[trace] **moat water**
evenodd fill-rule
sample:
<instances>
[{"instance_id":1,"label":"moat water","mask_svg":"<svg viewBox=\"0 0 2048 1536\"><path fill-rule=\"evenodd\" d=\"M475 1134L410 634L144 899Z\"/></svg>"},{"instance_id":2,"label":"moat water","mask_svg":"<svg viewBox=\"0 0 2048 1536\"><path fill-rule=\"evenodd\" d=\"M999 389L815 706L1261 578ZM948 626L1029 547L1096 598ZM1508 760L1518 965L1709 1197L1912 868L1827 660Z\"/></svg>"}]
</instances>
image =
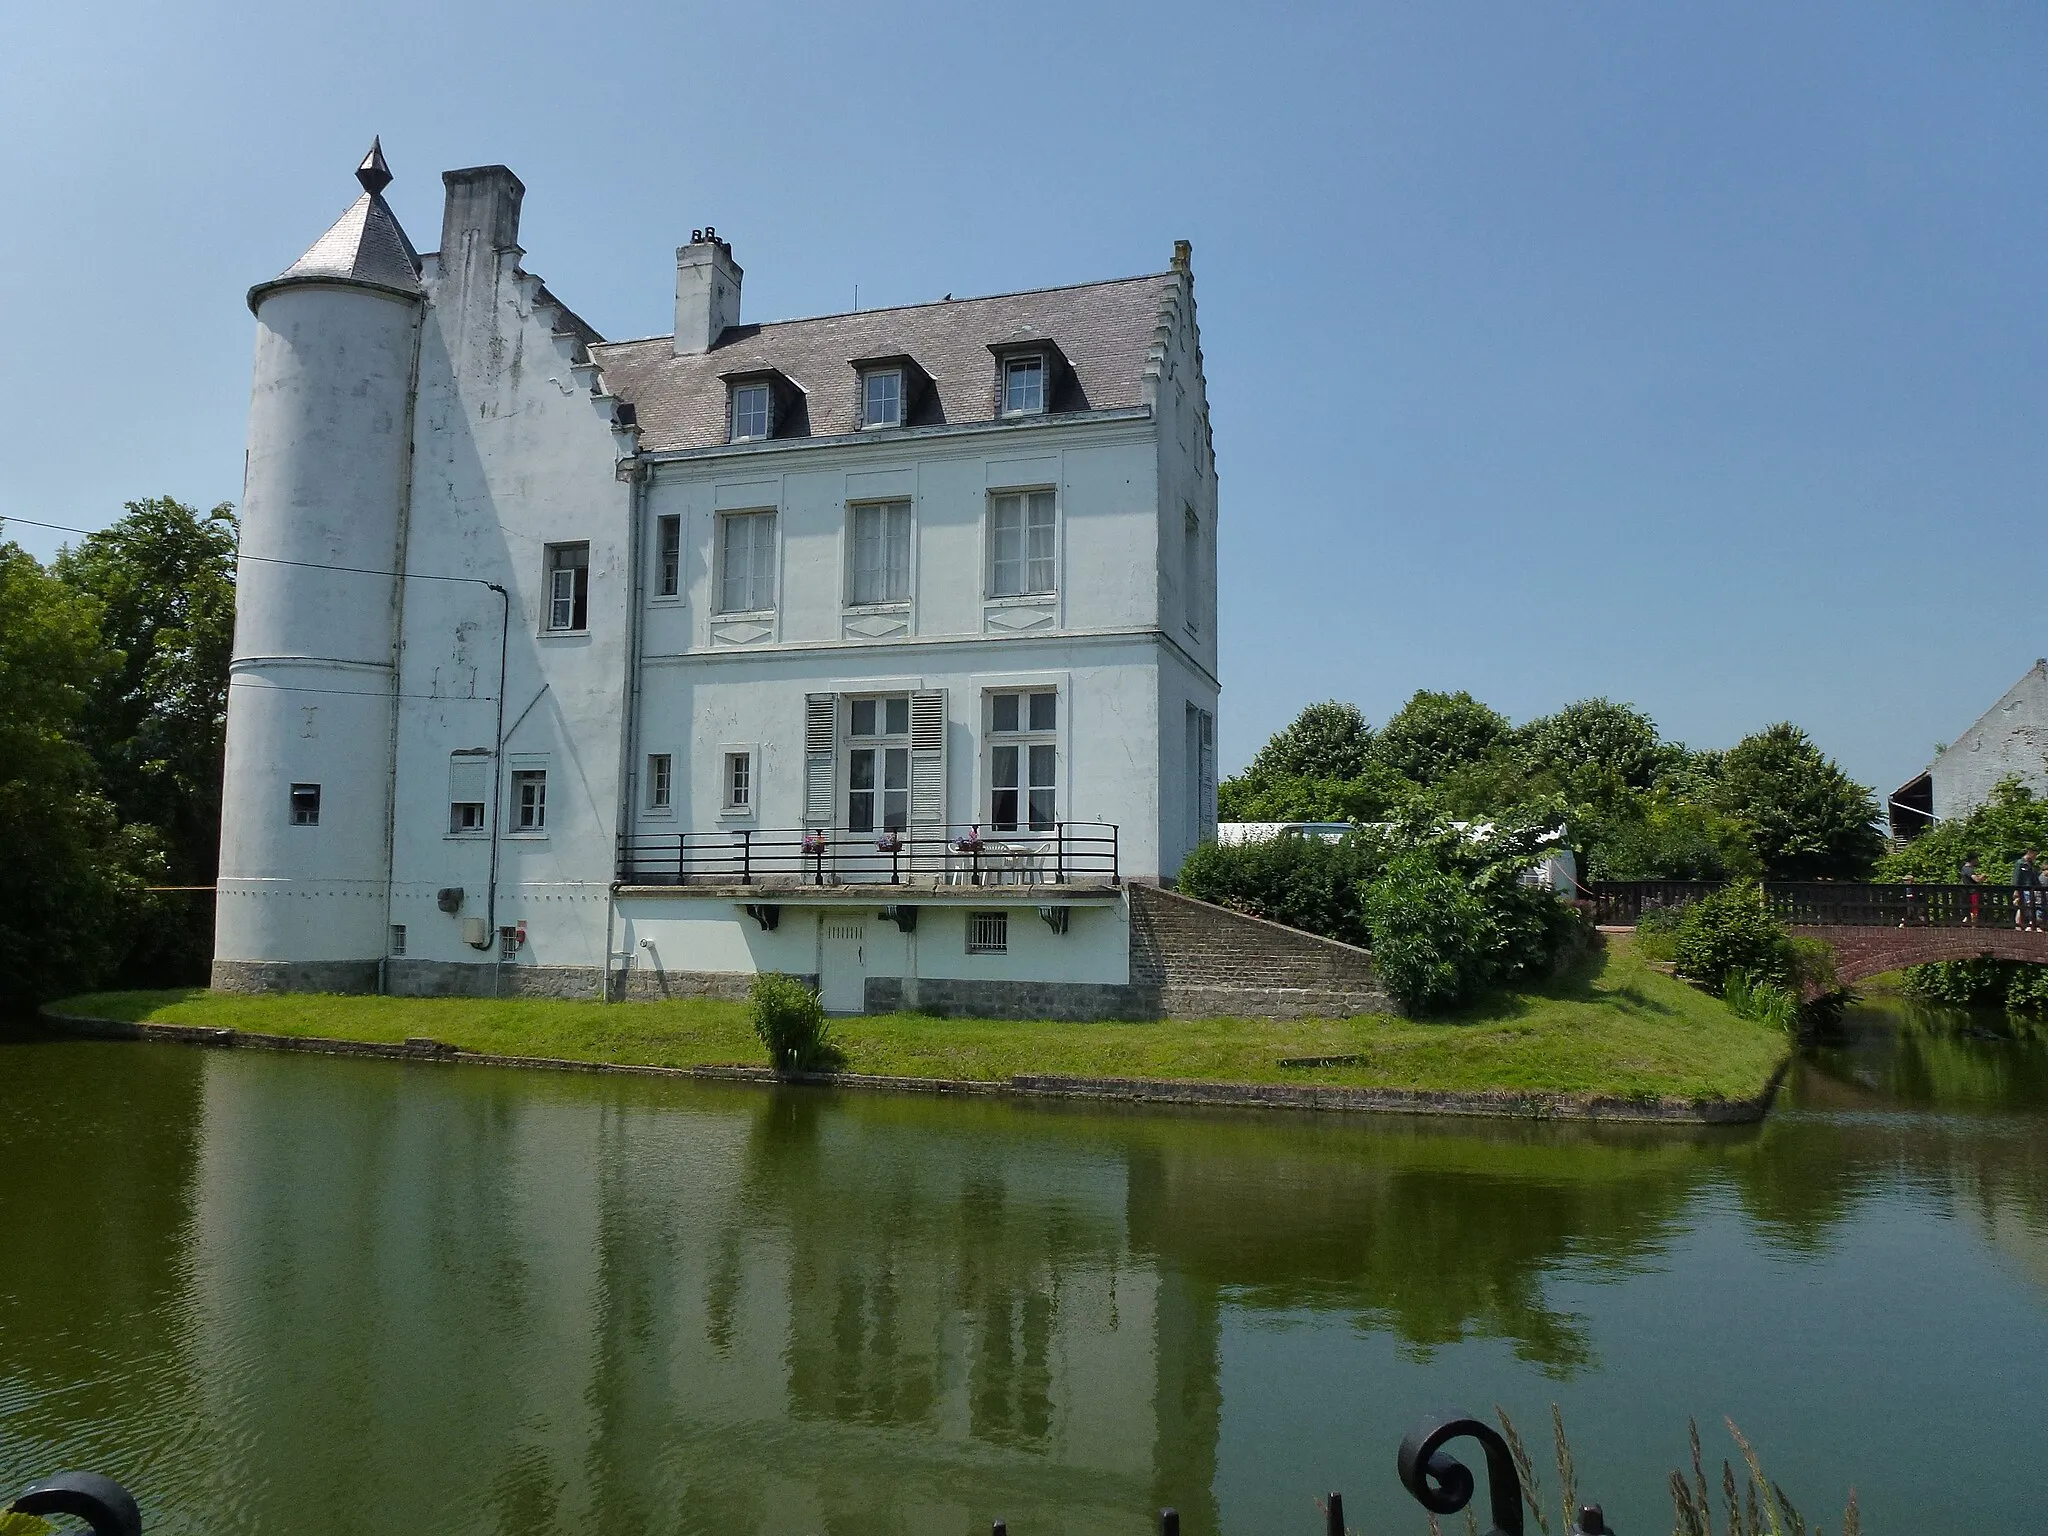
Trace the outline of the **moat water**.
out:
<instances>
[{"instance_id":1,"label":"moat water","mask_svg":"<svg viewBox=\"0 0 2048 1536\"><path fill-rule=\"evenodd\" d=\"M1870 1531L2038 1530L2048 1446L2048 1031L1888 1004L1855 1010L1835 1041L1805 1053L1778 1112L1761 1128L1687 1130L1077 1109L14 1037L0 1041L0 1495L56 1468L103 1469L139 1493L152 1536L360 1533L930 1533L1143 1533L1156 1507L1177 1505L1187 1534L1320 1532L1316 1495L1339 1488L1361 1536L1425 1529L1392 1473L1397 1441L1428 1407L1508 1408L1546 1464L1548 1404L1562 1405L1582 1485L1624 1533L1670 1529L1666 1483L1696 1415L1717 1474L1731 1414L1805 1513L1834 1526L1853 1483Z\"/></svg>"}]
</instances>

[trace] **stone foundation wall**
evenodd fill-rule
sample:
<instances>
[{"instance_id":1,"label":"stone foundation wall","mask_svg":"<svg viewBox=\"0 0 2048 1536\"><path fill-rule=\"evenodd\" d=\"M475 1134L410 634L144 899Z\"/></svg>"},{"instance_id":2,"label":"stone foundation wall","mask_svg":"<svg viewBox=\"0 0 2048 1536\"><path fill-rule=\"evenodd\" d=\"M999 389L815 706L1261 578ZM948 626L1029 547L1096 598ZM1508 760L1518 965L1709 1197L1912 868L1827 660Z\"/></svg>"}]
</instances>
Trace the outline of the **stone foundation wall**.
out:
<instances>
[{"instance_id":1,"label":"stone foundation wall","mask_svg":"<svg viewBox=\"0 0 2048 1536\"><path fill-rule=\"evenodd\" d=\"M637 966L629 971L614 973L612 996L632 1001L651 1001L690 998L705 998L745 1001L754 978L753 973L727 972L668 971ZM810 974L795 978L815 990L818 985L818 976Z\"/></svg>"},{"instance_id":2,"label":"stone foundation wall","mask_svg":"<svg viewBox=\"0 0 2048 1536\"><path fill-rule=\"evenodd\" d=\"M1085 1021L1109 1019L1143 1020L1162 1017L1156 989L1111 984L934 978L867 977L864 984L863 1011L870 1014L921 1011L948 1016Z\"/></svg>"},{"instance_id":3,"label":"stone foundation wall","mask_svg":"<svg viewBox=\"0 0 2048 1536\"><path fill-rule=\"evenodd\" d=\"M312 993L375 994L379 988L379 960L320 961L254 961L214 959L211 966L210 985L213 990L230 993Z\"/></svg>"},{"instance_id":4,"label":"stone foundation wall","mask_svg":"<svg viewBox=\"0 0 2048 1536\"><path fill-rule=\"evenodd\" d=\"M594 967L455 962L394 958L386 962L384 986L389 995L419 997L529 997L589 1000L598 998L602 973Z\"/></svg>"}]
</instances>

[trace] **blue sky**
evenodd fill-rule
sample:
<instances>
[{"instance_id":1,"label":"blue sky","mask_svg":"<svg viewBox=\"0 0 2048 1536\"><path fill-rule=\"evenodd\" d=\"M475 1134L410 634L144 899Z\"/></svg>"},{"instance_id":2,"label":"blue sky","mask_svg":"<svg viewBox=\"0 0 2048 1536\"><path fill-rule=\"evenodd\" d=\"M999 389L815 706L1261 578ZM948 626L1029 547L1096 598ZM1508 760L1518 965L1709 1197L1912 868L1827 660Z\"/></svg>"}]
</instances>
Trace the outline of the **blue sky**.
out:
<instances>
[{"instance_id":1,"label":"blue sky","mask_svg":"<svg viewBox=\"0 0 2048 1536\"><path fill-rule=\"evenodd\" d=\"M351 167L377 132L399 177L389 197L421 247L437 241L441 169L502 160L524 179L526 264L609 337L668 330L673 247L706 222L734 241L754 320L934 298L1159 270L1178 236L1192 239L1222 489L1223 762L1235 768L1304 702L1344 696L1381 720L1417 687L1467 688L1519 720L1594 693L1634 702L1694 745L1724 745L1776 718L1799 720L1858 777L1889 790L2048 650L2048 306L2041 281L2048 247L2048 8L2005 4L1416 4L1345 7L745 5L148 6L12 6L0 22L0 271L15 364L0 379L0 513L96 527L145 494L209 503L238 497L252 327L243 292L291 261L352 198ZM11 530L40 555L60 537Z\"/></svg>"}]
</instances>

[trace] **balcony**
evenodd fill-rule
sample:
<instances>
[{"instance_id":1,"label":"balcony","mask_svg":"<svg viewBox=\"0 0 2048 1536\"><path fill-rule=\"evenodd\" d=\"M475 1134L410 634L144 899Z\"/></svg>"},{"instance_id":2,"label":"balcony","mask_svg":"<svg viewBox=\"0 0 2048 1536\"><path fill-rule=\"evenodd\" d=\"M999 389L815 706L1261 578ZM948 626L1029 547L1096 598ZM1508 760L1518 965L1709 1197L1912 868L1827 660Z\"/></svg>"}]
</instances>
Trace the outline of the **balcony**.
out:
<instances>
[{"instance_id":1,"label":"balcony","mask_svg":"<svg viewBox=\"0 0 2048 1536\"><path fill-rule=\"evenodd\" d=\"M1065 821L1043 828L990 831L978 826L910 829L898 832L816 828L777 830L740 829L644 836L620 841L617 879L624 886L765 890L930 890L963 894L977 889L1114 888L1120 883L1117 825Z\"/></svg>"}]
</instances>

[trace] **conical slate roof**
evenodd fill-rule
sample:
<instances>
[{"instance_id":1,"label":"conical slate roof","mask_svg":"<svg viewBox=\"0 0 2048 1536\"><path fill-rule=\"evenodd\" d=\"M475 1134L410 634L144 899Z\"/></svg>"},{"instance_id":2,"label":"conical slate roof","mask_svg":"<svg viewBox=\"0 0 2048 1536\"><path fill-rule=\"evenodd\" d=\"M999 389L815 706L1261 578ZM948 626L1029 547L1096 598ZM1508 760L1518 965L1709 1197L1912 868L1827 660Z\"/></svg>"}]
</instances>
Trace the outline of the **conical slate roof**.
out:
<instances>
[{"instance_id":1,"label":"conical slate roof","mask_svg":"<svg viewBox=\"0 0 2048 1536\"><path fill-rule=\"evenodd\" d=\"M367 190L300 258L276 278L252 288L248 298L253 311L264 294L282 286L308 282L346 281L410 296L422 294L419 256L380 192L391 179L379 146L375 142L357 173Z\"/></svg>"}]
</instances>

